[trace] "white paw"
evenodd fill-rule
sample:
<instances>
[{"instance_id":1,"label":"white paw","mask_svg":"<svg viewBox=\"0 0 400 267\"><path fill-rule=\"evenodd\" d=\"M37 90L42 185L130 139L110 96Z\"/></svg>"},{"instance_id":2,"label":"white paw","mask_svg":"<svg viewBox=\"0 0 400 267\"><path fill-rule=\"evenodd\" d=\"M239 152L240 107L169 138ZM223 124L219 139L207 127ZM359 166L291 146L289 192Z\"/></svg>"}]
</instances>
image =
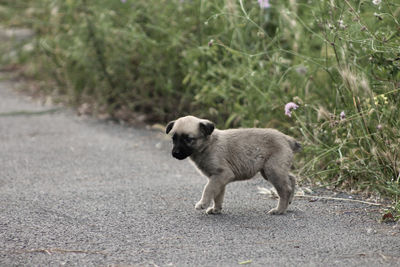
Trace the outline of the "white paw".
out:
<instances>
[{"instance_id":1,"label":"white paw","mask_svg":"<svg viewBox=\"0 0 400 267\"><path fill-rule=\"evenodd\" d=\"M271 209L268 213L268 214L273 215L279 215L284 213L286 211L281 211L277 208L275 208Z\"/></svg>"},{"instance_id":2,"label":"white paw","mask_svg":"<svg viewBox=\"0 0 400 267\"><path fill-rule=\"evenodd\" d=\"M195 209L198 210L204 209L208 207L209 205L206 204L200 201L195 205Z\"/></svg>"},{"instance_id":3,"label":"white paw","mask_svg":"<svg viewBox=\"0 0 400 267\"><path fill-rule=\"evenodd\" d=\"M206 211L207 214L219 214L221 213L221 209L218 209L213 207L209 207Z\"/></svg>"}]
</instances>

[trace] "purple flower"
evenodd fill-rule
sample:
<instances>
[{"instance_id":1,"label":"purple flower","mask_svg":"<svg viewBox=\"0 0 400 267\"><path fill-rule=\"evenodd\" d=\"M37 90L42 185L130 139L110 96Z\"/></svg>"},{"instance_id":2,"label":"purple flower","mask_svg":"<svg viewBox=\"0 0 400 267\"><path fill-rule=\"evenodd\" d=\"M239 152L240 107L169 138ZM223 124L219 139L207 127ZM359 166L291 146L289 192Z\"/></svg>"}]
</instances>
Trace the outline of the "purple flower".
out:
<instances>
[{"instance_id":1,"label":"purple flower","mask_svg":"<svg viewBox=\"0 0 400 267\"><path fill-rule=\"evenodd\" d=\"M298 108L299 106L293 102L290 102L286 104L285 107L285 115L286 115L290 117L291 117L291 110L294 109L294 110Z\"/></svg>"},{"instance_id":2,"label":"purple flower","mask_svg":"<svg viewBox=\"0 0 400 267\"><path fill-rule=\"evenodd\" d=\"M346 117L345 113L343 110L340 114L340 120L344 120Z\"/></svg>"},{"instance_id":3,"label":"purple flower","mask_svg":"<svg viewBox=\"0 0 400 267\"><path fill-rule=\"evenodd\" d=\"M260 7L265 9L270 7L270 5L269 0L258 0L258 2L260 6Z\"/></svg>"},{"instance_id":4,"label":"purple flower","mask_svg":"<svg viewBox=\"0 0 400 267\"><path fill-rule=\"evenodd\" d=\"M376 130L382 130L383 126L380 124L378 124L376 128L378 129Z\"/></svg>"},{"instance_id":5,"label":"purple flower","mask_svg":"<svg viewBox=\"0 0 400 267\"><path fill-rule=\"evenodd\" d=\"M126 0L121 0L121 3L126 3Z\"/></svg>"}]
</instances>

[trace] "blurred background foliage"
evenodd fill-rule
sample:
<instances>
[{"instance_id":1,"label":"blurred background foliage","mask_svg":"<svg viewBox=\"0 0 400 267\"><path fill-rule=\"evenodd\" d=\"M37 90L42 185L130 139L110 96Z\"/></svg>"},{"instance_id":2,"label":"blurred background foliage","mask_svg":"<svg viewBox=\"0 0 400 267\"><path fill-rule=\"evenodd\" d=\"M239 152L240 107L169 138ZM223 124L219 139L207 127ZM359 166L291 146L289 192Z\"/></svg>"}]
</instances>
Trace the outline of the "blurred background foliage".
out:
<instances>
[{"instance_id":1,"label":"blurred background foliage","mask_svg":"<svg viewBox=\"0 0 400 267\"><path fill-rule=\"evenodd\" d=\"M214 120L219 127L275 127L302 140L304 147L297 164L300 177L311 182L343 187L366 193L373 192L388 196L398 203L400 195L399 106L400 96L400 2L393 0L284 0L280 1L232 0L206 1L194 0L0 0L0 16L5 27L28 27L34 29L36 36L29 44L22 44L16 55L4 52L0 60L4 64L22 64L24 74L41 82L41 89L49 94L62 97L63 101L78 107L85 105L91 113L105 113L112 118L126 119L135 114L145 114L147 122L166 122L184 114L192 114ZM290 117L284 115L284 105L289 102L294 102L300 106Z\"/></svg>"}]
</instances>

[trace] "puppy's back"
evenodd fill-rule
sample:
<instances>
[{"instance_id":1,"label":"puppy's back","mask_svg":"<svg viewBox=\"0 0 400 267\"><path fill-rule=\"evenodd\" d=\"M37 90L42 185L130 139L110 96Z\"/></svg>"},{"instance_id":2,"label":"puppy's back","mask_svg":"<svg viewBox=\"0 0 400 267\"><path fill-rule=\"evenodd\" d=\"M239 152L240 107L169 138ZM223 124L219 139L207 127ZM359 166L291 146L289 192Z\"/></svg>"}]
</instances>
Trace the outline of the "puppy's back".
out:
<instances>
[{"instance_id":1,"label":"puppy's back","mask_svg":"<svg viewBox=\"0 0 400 267\"><path fill-rule=\"evenodd\" d=\"M219 151L217 153L227 162L238 180L247 179L252 177L264 167L266 161L274 154L279 154L288 160L284 161L290 161L292 157L293 151L290 144L291 138L275 129L252 128L215 130L215 134L218 140L218 145L214 148Z\"/></svg>"},{"instance_id":2,"label":"puppy's back","mask_svg":"<svg viewBox=\"0 0 400 267\"><path fill-rule=\"evenodd\" d=\"M237 147L240 149L245 147L254 148L266 149L273 150L278 149L282 146L286 147L289 146L293 150L291 142L292 143L296 141L291 137L286 135L275 129L267 128L241 128L239 129L218 130L218 135L220 140L226 142L226 145L233 148Z\"/></svg>"}]
</instances>

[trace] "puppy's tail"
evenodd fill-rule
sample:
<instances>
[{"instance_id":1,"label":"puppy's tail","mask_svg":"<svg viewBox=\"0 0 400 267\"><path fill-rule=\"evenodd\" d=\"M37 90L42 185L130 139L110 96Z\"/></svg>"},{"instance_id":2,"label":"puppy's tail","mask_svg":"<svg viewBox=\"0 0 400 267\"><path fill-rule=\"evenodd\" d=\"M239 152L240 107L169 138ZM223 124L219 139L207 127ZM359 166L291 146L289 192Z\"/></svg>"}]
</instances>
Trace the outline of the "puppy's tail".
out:
<instances>
[{"instance_id":1,"label":"puppy's tail","mask_svg":"<svg viewBox=\"0 0 400 267\"><path fill-rule=\"evenodd\" d=\"M302 147L300 143L293 138L289 136L285 136L288 138L286 138L293 152L297 152L301 150Z\"/></svg>"}]
</instances>

